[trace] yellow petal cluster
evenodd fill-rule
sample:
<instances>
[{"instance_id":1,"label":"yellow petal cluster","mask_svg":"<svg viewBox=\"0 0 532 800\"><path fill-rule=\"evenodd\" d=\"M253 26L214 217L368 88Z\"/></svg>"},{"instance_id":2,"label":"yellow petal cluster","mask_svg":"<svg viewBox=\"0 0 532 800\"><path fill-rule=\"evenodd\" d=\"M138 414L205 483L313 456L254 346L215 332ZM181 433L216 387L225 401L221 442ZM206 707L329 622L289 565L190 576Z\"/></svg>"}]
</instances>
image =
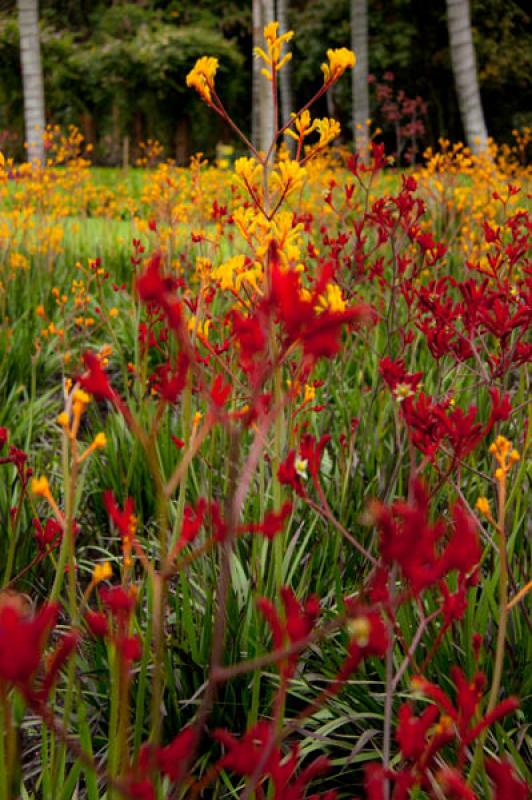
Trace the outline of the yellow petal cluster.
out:
<instances>
[{"instance_id":1,"label":"yellow petal cluster","mask_svg":"<svg viewBox=\"0 0 532 800\"><path fill-rule=\"evenodd\" d=\"M294 31L287 31L279 37L278 32L279 24L276 20L266 25L263 32L266 44L267 53L260 47L254 48L254 54L265 62L267 68L262 69L262 73L267 79L272 80L273 74L279 71L292 57L291 51L281 57L283 45L291 40L294 35Z\"/></svg>"},{"instance_id":2,"label":"yellow petal cluster","mask_svg":"<svg viewBox=\"0 0 532 800\"><path fill-rule=\"evenodd\" d=\"M296 141L303 139L312 133L318 126L318 120L311 120L310 111L306 110L299 115L292 113L292 117L295 119L293 124L298 134L288 128L285 133Z\"/></svg>"},{"instance_id":3,"label":"yellow petal cluster","mask_svg":"<svg viewBox=\"0 0 532 800\"><path fill-rule=\"evenodd\" d=\"M520 455L518 451L512 448L511 442L500 434L489 447L489 451L495 458L499 465L495 472L495 478L499 481L503 481L513 465L520 460Z\"/></svg>"},{"instance_id":4,"label":"yellow petal cluster","mask_svg":"<svg viewBox=\"0 0 532 800\"><path fill-rule=\"evenodd\" d=\"M204 56L197 60L196 64L186 77L186 83L188 87L194 88L207 103L212 103L212 91L214 87L214 81L219 63L218 59L214 57Z\"/></svg>"},{"instance_id":5,"label":"yellow petal cluster","mask_svg":"<svg viewBox=\"0 0 532 800\"><path fill-rule=\"evenodd\" d=\"M480 496L477 500L475 506L476 508L482 515L487 516L490 514L490 508L488 499L484 496Z\"/></svg>"},{"instance_id":6,"label":"yellow petal cluster","mask_svg":"<svg viewBox=\"0 0 532 800\"><path fill-rule=\"evenodd\" d=\"M306 169L300 165L297 161L287 160L278 163L276 171L272 175L272 183L274 187L279 189L280 193L285 197L301 188L307 176Z\"/></svg>"},{"instance_id":7,"label":"yellow petal cluster","mask_svg":"<svg viewBox=\"0 0 532 800\"><path fill-rule=\"evenodd\" d=\"M49 484L48 480L46 476L41 476L32 480L31 485L31 490L32 494L48 499L51 495Z\"/></svg>"},{"instance_id":8,"label":"yellow petal cluster","mask_svg":"<svg viewBox=\"0 0 532 800\"><path fill-rule=\"evenodd\" d=\"M320 136L317 146L321 148L329 144L339 136L341 132L341 128L340 124L337 120L330 118L324 118L322 119L316 120L316 126Z\"/></svg>"},{"instance_id":9,"label":"yellow petal cluster","mask_svg":"<svg viewBox=\"0 0 532 800\"><path fill-rule=\"evenodd\" d=\"M110 562L106 561L95 565L92 575L92 583L97 584L109 579L112 577L112 567Z\"/></svg>"},{"instance_id":10,"label":"yellow petal cluster","mask_svg":"<svg viewBox=\"0 0 532 800\"><path fill-rule=\"evenodd\" d=\"M326 286L326 290L324 294L319 297L317 311L323 311L327 310L336 313L340 313L344 311L346 307L346 304L342 296L342 292L337 283L329 282Z\"/></svg>"},{"instance_id":11,"label":"yellow petal cluster","mask_svg":"<svg viewBox=\"0 0 532 800\"><path fill-rule=\"evenodd\" d=\"M263 166L254 159L246 157L241 157L235 161L235 172L240 180L239 182L246 188L253 187L261 180L263 172Z\"/></svg>"},{"instance_id":12,"label":"yellow petal cluster","mask_svg":"<svg viewBox=\"0 0 532 800\"><path fill-rule=\"evenodd\" d=\"M356 63L356 57L353 51L346 48L340 48L336 49L328 49L327 52L328 63L323 63L321 67L324 77L324 83L327 84L337 80L348 68L353 68Z\"/></svg>"}]
</instances>

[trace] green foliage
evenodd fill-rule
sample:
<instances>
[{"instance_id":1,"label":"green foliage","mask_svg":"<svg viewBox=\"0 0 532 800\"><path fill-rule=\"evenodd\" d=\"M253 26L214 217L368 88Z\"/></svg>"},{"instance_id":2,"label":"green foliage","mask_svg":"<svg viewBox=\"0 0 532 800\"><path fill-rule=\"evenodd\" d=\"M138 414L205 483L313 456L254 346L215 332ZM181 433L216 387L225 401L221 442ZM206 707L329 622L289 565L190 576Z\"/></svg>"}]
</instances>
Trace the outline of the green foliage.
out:
<instances>
[{"instance_id":1,"label":"green foliage","mask_svg":"<svg viewBox=\"0 0 532 800\"><path fill-rule=\"evenodd\" d=\"M239 109L235 120L245 131L250 129L250 83L244 79L251 62L251 3L235 0L224 4L223 15L216 0L202 0L193 4L178 0L146 0L142 3L101 0L41 0L40 9L47 112L50 121L81 126L87 136L101 144L95 155L103 161L117 161L121 153L121 137L127 133L132 141L151 137L161 139L168 153L173 154L177 124L191 127L196 148L212 153L216 142L229 136L230 132L210 123L197 101L185 88L185 76L199 55L212 55L220 58L219 89L228 102ZM428 144L443 136L458 140L462 134L449 55L445 1L427 3L423 0L373 0L369 4L369 68L379 79L387 69L396 73L395 86L413 97L420 95L428 102ZM513 128L530 124L532 52L531 15L524 0L473 0L472 17L481 88L489 132L498 140L509 140ZM289 4L289 25L295 30L293 82L296 100L319 85L325 40L329 46L350 46L350 0L293 0ZM3 148L21 158L23 130L22 96L15 3L9 0L0 7L0 127L18 132L18 151L2 141ZM346 80L330 96L328 110L337 116L349 136L351 112L351 89ZM328 112L325 97L318 112Z\"/></svg>"}]
</instances>

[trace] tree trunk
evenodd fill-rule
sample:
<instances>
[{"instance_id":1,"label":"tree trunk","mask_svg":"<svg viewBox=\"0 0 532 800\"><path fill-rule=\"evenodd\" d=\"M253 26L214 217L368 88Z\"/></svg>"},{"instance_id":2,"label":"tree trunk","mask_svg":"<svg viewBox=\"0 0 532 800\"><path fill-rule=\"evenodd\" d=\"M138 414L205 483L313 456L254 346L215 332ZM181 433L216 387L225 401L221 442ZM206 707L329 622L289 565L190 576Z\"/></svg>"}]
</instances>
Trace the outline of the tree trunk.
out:
<instances>
[{"instance_id":1,"label":"tree trunk","mask_svg":"<svg viewBox=\"0 0 532 800\"><path fill-rule=\"evenodd\" d=\"M273 107L272 84L260 72L265 66L261 59L254 56L253 61L252 110L252 141L259 151L267 151L272 143L274 123L273 119L274 111ZM253 47L260 47L264 49L265 45L263 35L263 29L265 25L275 19L275 5L274 0L253 0L252 8L253 24Z\"/></svg>"},{"instance_id":2,"label":"tree trunk","mask_svg":"<svg viewBox=\"0 0 532 800\"><path fill-rule=\"evenodd\" d=\"M253 48L252 67L252 141L255 146L260 148L260 140L261 114L260 110L261 88L261 62L254 54L255 47L262 46L262 15L261 0L252 0L252 44Z\"/></svg>"},{"instance_id":3,"label":"tree trunk","mask_svg":"<svg viewBox=\"0 0 532 800\"><path fill-rule=\"evenodd\" d=\"M279 73L281 105L281 121L282 125L286 124L290 119L291 112L295 111L293 104L292 77L292 64L289 60ZM278 0L278 12L279 30L281 35L285 33L289 30L288 16L289 0ZM296 142L290 137L286 137L285 141L288 145L291 151Z\"/></svg>"},{"instance_id":4,"label":"tree trunk","mask_svg":"<svg viewBox=\"0 0 532 800\"><path fill-rule=\"evenodd\" d=\"M85 140L93 149L96 144L96 130L94 117L90 111L85 110L81 113L80 120L81 129Z\"/></svg>"},{"instance_id":5,"label":"tree trunk","mask_svg":"<svg viewBox=\"0 0 532 800\"><path fill-rule=\"evenodd\" d=\"M190 119L186 116L181 116L177 122L176 131L175 148L176 162L178 166L188 166L190 155Z\"/></svg>"},{"instance_id":6,"label":"tree trunk","mask_svg":"<svg viewBox=\"0 0 532 800\"><path fill-rule=\"evenodd\" d=\"M43 137L45 125L44 94L40 46L38 16L38 0L17 0L20 42L20 48L23 83L25 130L28 149L28 159L34 163L39 162L44 166L44 148Z\"/></svg>"},{"instance_id":7,"label":"tree trunk","mask_svg":"<svg viewBox=\"0 0 532 800\"><path fill-rule=\"evenodd\" d=\"M272 142L274 134L274 109L272 89L272 83L261 74L261 99L260 106L261 116L260 139L260 150L266 152L269 148ZM275 4L274 0L262 0L261 4L262 10L262 27L275 20ZM261 45L264 49L264 41L262 40Z\"/></svg>"},{"instance_id":8,"label":"tree trunk","mask_svg":"<svg viewBox=\"0 0 532 800\"><path fill-rule=\"evenodd\" d=\"M356 151L362 159L367 160L369 142L367 121L369 117L368 64L368 15L367 0L351 0L351 25L352 47L356 56L356 65L352 73L352 87L354 138Z\"/></svg>"},{"instance_id":9,"label":"tree trunk","mask_svg":"<svg viewBox=\"0 0 532 800\"><path fill-rule=\"evenodd\" d=\"M473 46L469 0L447 0L447 12L451 59L459 107L466 140L468 145L474 153L485 151L487 146L487 131L481 102L476 65L475 54Z\"/></svg>"}]
</instances>

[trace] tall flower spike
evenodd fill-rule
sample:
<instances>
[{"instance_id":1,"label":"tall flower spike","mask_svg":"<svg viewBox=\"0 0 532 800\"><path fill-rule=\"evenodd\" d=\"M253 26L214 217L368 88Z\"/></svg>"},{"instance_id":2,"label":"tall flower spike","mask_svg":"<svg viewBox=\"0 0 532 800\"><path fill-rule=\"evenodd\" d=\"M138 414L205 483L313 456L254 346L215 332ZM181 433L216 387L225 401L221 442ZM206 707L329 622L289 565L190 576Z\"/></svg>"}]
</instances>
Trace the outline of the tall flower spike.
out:
<instances>
[{"instance_id":1,"label":"tall flower spike","mask_svg":"<svg viewBox=\"0 0 532 800\"><path fill-rule=\"evenodd\" d=\"M279 71L292 57L291 51L281 57L283 45L292 39L294 32L288 31L278 37L278 30L279 24L276 20L266 25L263 31L267 49L267 54L262 48L258 47L254 48L254 54L265 62L268 68L263 68L261 72L268 80L272 80L273 74Z\"/></svg>"}]
</instances>

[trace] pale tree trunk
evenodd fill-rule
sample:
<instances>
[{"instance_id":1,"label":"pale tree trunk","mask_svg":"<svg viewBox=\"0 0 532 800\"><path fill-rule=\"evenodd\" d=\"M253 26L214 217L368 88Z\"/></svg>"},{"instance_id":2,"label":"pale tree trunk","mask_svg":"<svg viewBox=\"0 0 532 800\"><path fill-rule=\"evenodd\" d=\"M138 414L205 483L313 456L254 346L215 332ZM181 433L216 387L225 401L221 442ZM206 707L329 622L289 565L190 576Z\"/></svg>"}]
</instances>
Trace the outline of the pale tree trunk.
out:
<instances>
[{"instance_id":1,"label":"pale tree trunk","mask_svg":"<svg viewBox=\"0 0 532 800\"><path fill-rule=\"evenodd\" d=\"M43 136L45 124L43 79L40 48L38 16L38 0L17 0L19 27L21 59L23 82L25 129L28 148L28 158L34 163L38 161L44 165L44 151Z\"/></svg>"},{"instance_id":2,"label":"pale tree trunk","mask_svg":"<svg viewBox=\"0 0 532 800\"><path fill-rule=\"evenodd\" d=\"M253 49L252 68L252 141L255 146L259 146L260 128L261 123L260 112L260 89L262 77L260 73L261 69L261 61L254 54L255 47L263 46L262 37L262 26L261 28L262 17L261 0L252 0L252 45Z\"/></svg>"},{"instance_id":3,"label":"pale tree trunk","mask_svg":"<svg viewBox=\"0 0 532 800\"><path fill-rule=\"evenodd\" d=\"M475 154L486 150L488 136L481 102L475 56L473 45L469 0L447 0L447 12L451 59L459 107L466 140L468 145Z\"/></svg>"},{"instance_id":4,"label":"pale tree trunk","mask_svg":"<svg viewBox=\"0 0 532 800\"><path fill-rule=\"evenodd\" d=\"M368 64L368 13L367 0L351 0L351 28L352 48L356 56L356 65L352 73L352 85L353 115L355 148L362 159L367 160L368 156L368 128L367 121L369 117Z\"/></svg>"},{"instance_id":5,"label":"pale tree trunk","mask_svg":"<svg viewBox=\"0 0 532 800\"><path fill-rule=\"evenodd\" d=\"M290 113L296 110L293 107L292 74L292 64L289 60L279 73L281 105L281 121L282 125L286 124L290 119ZM278 0L277 4L279 27L280 34L284 34L289 30L288 15L289 0ZM285 137L285 141L292 153L295 143L291 137Z\"/></svg>"},{"instance_id":6,"label":"pale tree trunk","mask_svg":"<svg viewBox=\"0 0 532 800\"><path fill-rule=\"evenodd\" d=\"M274 113L272 91L272 84L261 73L261 69L266 66L262 60L254 56L253 63L252 123L252 137L254 145L261 151L267 152L273 139L274 120L273 119ZM274 0L253 0L252 10L253 18L253 47L258 46L265 49L263 30L265 25L275 19L275 7Z\"/></svg>"},{"instance_id":7,"label":"pale tree trunk","mask_svg":"<svg viewBox=\"0 0 532 800\"><path fill-rule=\"evenodd\" d=\"M272 83L261 75L261 92L260 109L261 117L259 142L261 150L266 152L269 148L272 142L274 134L274 109L272 89ZM262 23L263 27L275 19L275 4L274 0L262 0L261 4L262 12ZM263 49L264 47L264 41L261 42Z\"/></svg>"}]
</instances>

